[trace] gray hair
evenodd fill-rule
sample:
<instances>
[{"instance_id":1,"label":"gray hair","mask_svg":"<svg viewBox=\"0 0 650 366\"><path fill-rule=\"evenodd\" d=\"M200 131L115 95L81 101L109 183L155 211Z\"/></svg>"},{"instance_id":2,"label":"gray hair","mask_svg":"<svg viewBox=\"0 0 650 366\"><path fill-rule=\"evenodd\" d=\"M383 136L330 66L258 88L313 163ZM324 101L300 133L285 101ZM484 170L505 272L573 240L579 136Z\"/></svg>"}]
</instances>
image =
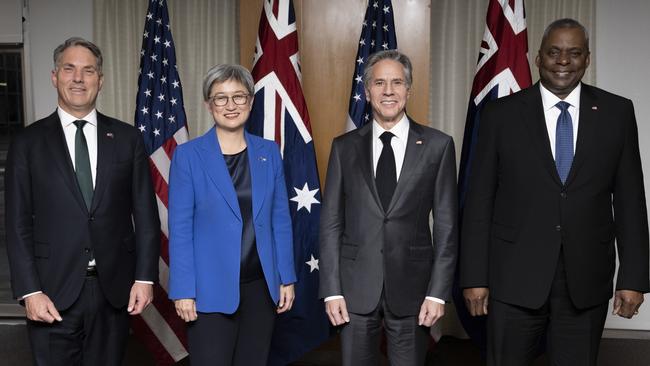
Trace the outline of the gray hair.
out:
<instances>
[{"instance_id":1,"label":"gray hair","mask_svg":"<svg viewBox=\"0 0 650 366\"><path fill-rule=\"evenodd\" d=\"M582 31L584 35L586 44L586 50L589 51L589 34L587 30L581 23L574 19L570 18L563 18L554 21L547 26L543 34L542 39L540 45L540 49L550 35L550 33L557 29L570 28L578 29Z\"/></svg>"},{"instance_id":2,"label":"gray hair","mask_svg":"<svg viewBox=\"0 0 650 366\"><path fill-rule=\"evenodd\" d=\"M254 96L254 83L253 78L249 70L242 66L233 64L220 64L213 67L207 71L203 81L203 93L204 101L208 101L210 97L209 93L215 83L222 83L228 81L235 81L241 83L246 88L249 95Z\"/></svg>"},{"instance_id":3,"label":"gray hair","mask_svg":"<svg viewBox=\"0 0 650 366\"><path fill-rule=\"evenodd\" d=\"M97 72L102 76L103 57L100 49L93 43L83 38L79 37L70 37L63 43L56 47L53 53L53 57L54 67L55 70L60 66L59 63L61 57L64 51L68 48L78 46L83 47L90 51L95 57L97 66Z\"/></svg>"},{"instance_id":4,"label":"gray hair","mask_svg":"<svg viewBox=\"0 0 650 366\"><path fill-rule=\"evenodd\" d=\"M410 59L404 54L396 50L382 50L370 55L366 63L366 66L363 75L364 86L367 90L371 81L373 67L379 62L383 60L391 60L399 62L403 66L405 77L405 81L407 88L410 88L412 84L412 65Z\"/></svg>"}]
</instances>

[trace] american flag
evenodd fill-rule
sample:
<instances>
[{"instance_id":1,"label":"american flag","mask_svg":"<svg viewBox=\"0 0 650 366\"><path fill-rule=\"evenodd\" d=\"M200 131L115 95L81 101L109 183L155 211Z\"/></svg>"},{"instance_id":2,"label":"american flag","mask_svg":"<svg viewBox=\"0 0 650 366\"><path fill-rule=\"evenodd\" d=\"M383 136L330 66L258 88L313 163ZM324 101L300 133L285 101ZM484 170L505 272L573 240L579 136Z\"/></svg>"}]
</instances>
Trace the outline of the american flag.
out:
<instances>
[{"instance_id":1,"label":"american flag","mask_svg":"<svg viewBox=\"0 0 650 366\"><path fill-rule=\"evenodd\" d=\"M296 297L292 310L279 316L275 328L269 358L269 365L284 365L301 357L304 353L317 346L329 337L329 324L324 311L324 306L318 295L318 226L320 215L321 194L309 116L302 89L296 21L293 5L290 0L265 0L260 22L252 75L255 81L255 97L251 115L247 127L250 132L278 143L282 153L293 228L294 256L298 281L295 285Z\"/></svg>"},{"instance_id":2,"label":"american flag","mask_svg":"<svg viewBox=\"0 0 650 366\"><path fill-rule=\"evenodd\" d=\"M527 57L528 50L524 0L490 0L486 20L486 27L480 48L478 62L469 102L458 178L460 207L461 217L465 198L478 131L480 120L480 113L487 102L516 92L531 85L531 75ZM459 318L466 332L479 346L485 355L486 339L486 317L471 317L466 309L461 290L456 283L453 295Z\"/></svg>"},{"instance_id":3,"label":"american flag","mask_svg":"<svg viewBox=\"0 0 650 366\"><path fill-rule=\"evenodd\" d=\"M142 43L135 117L135 125L141 132L149 156L150 168L156 193L161 225L161 248L159 262L159 282L154 285L154 301L141 315L133 318L132 325L135 332L147 347L156 360L157 365L171 365L188 355L184 323L176 314L173 303L167 298L168 286L169 258L167 217L168 197L168 182L171 157L176 146L189 140L183 101L181 83L177 70L174 43L171 32L166 0L150 0L146 16Z\"/></svg>"},{"instance_id":4,"label":"american flag","mask_svg":"<svg viewBox=\"0 0 650 366\"><path fill-rule=\"evenodd\" d=\"M393 9L390 0L369 0L364 19L355 62L356 64L352 82L347 123L346 130L349 131L361 127L372 120L372 115L370 103L366 101L363 82L363 75L365 68L365 63L370 55L380 50L396 49L397 45L393 15Z\"/></svg>"}]
</instances>

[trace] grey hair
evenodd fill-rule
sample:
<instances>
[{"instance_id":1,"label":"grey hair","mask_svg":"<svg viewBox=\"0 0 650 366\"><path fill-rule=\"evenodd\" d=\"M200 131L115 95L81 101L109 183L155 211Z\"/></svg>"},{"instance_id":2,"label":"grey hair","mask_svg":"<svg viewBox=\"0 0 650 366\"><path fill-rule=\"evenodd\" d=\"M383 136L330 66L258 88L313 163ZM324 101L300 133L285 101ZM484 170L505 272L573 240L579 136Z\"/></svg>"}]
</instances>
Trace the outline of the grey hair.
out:
<instances>
[{"instance_id":1,"label":"grey hair","mask_svg":"<svg viewBox=\"0 0 650 366\"><path fill-rule=\"evenodd\" d=\"M79 37L71 37L66 40L61 44L54 49L53 56L54 67L55 71L59 66L59 62L62 55L65 50L71 47L79 46L83 47L87 49L95 56L96 60L97 68L97 72L102 76L103 57L101 51L98 46L91 42L83 38Z\"/></svg>"},{"instance_id":2,"label":"grey hair","mask_svg":"<svg viewBox=\"0 0 650 366\"><path fill-rule=\"evenodd\" d=\"M383 60L391 60L399 62L403 67L406 80L405 81L407 88L410 88L412 84L412 65L410 59L404 54L396 50L383 50L370 55L366 63L366 66L363 75L364 88L368 89L371 80L373 67L379 62Z\"/></svg>"},{"instance_id":3,"label":"grey hair","mask_svg":"<svg viewBox=\"0 0 650 366\"><path fill-rule=\"evenodd\" d=\"M250 96L254 96L254 83L253 78L249 70L242 66L233 64L220 64L209 69L206 74L203 81L203 93L204 101L208 101L210 97L209 93L210 93L212 86L216 83L222 83L230 80L238 82L245 86Z\"/></svg>"},{"instance_id":4,"label":"grey hair","mask_svg":"<svg viewBox=\"0 0 650 366\"><path fill-rule=\"evenodd\" d=\"M585 37L586 46L586 50L589 51L589 34L587 30L581 23L574 19L570 18L563 18L554 21L547 26L543 34L542 39L540 45L540 49L550 35L550 33L557 29L570 28L578 29L582 31Z\"/></svg>"}]
</instances>

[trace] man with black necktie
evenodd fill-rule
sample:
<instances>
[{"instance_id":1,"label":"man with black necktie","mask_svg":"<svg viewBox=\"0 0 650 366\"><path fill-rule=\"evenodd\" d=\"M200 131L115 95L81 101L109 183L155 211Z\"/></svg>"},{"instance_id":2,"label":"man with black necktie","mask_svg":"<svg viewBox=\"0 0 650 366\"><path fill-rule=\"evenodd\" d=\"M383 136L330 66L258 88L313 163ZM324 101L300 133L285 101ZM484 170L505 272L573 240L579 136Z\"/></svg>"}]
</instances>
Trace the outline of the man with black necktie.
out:
<instances>
[{"instance_id":1,"label":"man with black necktie","mask_svg":"<svg viewBox=\"0 0 650 366\"><path fill-rule=\"evenodd\" d=\"M373 122L335 139L331 151L321 214L320 235L320 295L325 301L326 311L332 324L341 327L343 365L378 365L381 328L385 329L390 365L424 365L429 336L429 327L444 315L444 305L450 298L457 253L457 208L455 151L452 138L435 129L420 125L408 118L405 109L412 81L412 66L407 56L395 50L376 52L368 58L363 78L366 96L372 106ZM429 225L430 214L433 214L433 236Z\"/></svg>"},{"instance_id":2,"label":"man with black necktie","mask_svg":"<svg viewBox=\"0 0 650 366\"><path fill-rule=\"evenodd\" d=\"M488 314L488 365L530 365L537 354L542 337L546 335L546 348L552 365L595 365L610 298L614 295L613 313L628 319L637 314L645 293L649 291L648 222L635 116L632 101L580 82L590 62L587 30L574 19L560 19L550 24L544 33L536 60L541 81L529 88L486 105L482 117L461 230L460 284L464 289L467 307L474 316ZM620 264L615 287L613 283L617 252Z\"/></svg>"},{"instance_id":3,"label":"man with black necktie","mask_svg":"<svg viewBox=\"0 0 650 366\"><path fill-rule=\"evenodd\" d=\"M128 333L128 314L139 314L153 299L153 283L158 278L159 220L148 165L141 136L136 128L95 111L95 102L102 85L102 54L95 44L80 38L70 38L55 49L52 82L58 93L58 108L53 114L28 126L13 139L8 155L5 178L7 247L9 258L13 295L25 305L28 332L35 365L121 365Z\"/></svg>"}]
</instances>

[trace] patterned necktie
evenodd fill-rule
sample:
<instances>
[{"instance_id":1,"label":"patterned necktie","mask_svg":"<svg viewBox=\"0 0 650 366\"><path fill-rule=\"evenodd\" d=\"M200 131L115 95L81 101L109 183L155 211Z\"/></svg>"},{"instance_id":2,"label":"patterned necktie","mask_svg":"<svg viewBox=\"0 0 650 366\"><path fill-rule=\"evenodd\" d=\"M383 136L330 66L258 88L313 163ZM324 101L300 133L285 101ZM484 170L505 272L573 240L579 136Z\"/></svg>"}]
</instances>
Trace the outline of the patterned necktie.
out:
<instances>
[{"instance_id":1,"label":"patterned necktie","mask_svg":"<svg viewBox=\"0 0 650 366\"><path fill-rule=\"evenodd\" d=\"M572 163L574 154L573 145L573 129L571 116L568 111L570 104L561 100L555 106L561 111L557 121L556 132L555 155L556 168L563 184L566 182Z\"/></svg>"},{"instance_id":2,"label":"patterned necktie","mask_svg":"<svg viewBox=\"0 0 650 366\"><path fill-rule=\"evenodd\" d=\"M391 140L394 135L390 132L385 131L380 137L383 144L383 148L379 158L376 170L376 184L378 192L384 211L387 210L393 195L397 182L396 166L394 152L391 145Z\"/></svg>"},{"instance_id":3,"label":"patterned necktie","mask_svg":"<svg viewBox=\"0 0 650 366\"><path fill-rule=\"evenodd\" d=\"M87 121L82 120L78 120L73 123L76 125L77 129L75 136L75 170L77 181L85 202L88 209L90 209L94 190L93 186L91 168L87 142L83 132L83 128Z\"/></svg>"}]
</instances>

